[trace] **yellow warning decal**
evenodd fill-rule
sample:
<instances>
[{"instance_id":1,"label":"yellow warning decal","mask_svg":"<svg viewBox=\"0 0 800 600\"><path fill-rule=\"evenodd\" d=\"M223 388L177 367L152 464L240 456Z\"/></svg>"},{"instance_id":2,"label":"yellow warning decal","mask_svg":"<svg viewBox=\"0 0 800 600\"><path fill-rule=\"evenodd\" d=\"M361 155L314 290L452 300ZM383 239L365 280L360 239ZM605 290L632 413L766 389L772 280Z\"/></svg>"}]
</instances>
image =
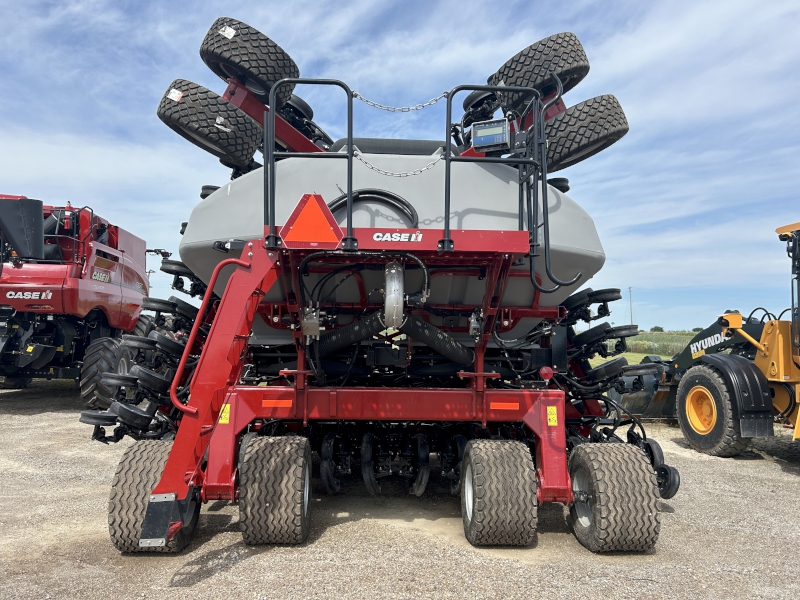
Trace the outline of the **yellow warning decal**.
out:
<instances>
[{"instance_id":1,"label":"yellow warning decal","mask_svg":"<svg viewBox=\"0 0 800 600\"><path fill-rule=\"evenodd\" d=\"M558 412L556 406L547 406L547 422L548 426L558 426Z\"/></svg>"},{"instance_id":2,"label":"yellow warning decal","mask_svg":"<svg viewBox=\"0 0 800 600\"><path fill-rule=\"evenodd\" d=\"M705 355L705 350L702 349L698 351L691 354L693 360L698 358L703 355Z\"/></svg>"},{"instance_id":3,"label":"yellow warning decal","mask_svg":"<svg viewBox=\"0 0 800 600\"><path fill-rule=\"evenodd\" d=\"M34 348L33 344L26 347L26 352L31 353L29 352L33 352Z\"/></svg>"},{"instance_id":4,"label":"yellow warning decal","mask_svg":"<svg viewBox=\"0 0 800 600\"><path fill-rule=\"evenodd\" d=\"M220 415L218 423L221 424L229 424L230 418L230 404L224 404L221 409Z\"/></svg>"}]
</instances>

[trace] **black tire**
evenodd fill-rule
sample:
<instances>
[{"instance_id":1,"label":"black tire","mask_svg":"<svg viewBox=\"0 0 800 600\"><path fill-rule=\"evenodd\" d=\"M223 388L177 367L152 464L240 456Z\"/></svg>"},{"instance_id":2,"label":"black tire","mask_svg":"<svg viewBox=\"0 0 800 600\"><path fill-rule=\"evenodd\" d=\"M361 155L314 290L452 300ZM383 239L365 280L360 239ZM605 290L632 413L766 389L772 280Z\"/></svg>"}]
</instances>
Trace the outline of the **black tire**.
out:
<instances>
[{"instance_id":1,"label":"black tire","mask_svg":"<svg viewBox=\"0 0 800 600\"><path fill-rule=\"evenodd\" d=\"M102 377L106 373L127 374L132 364L131 354L127 347L121 345L121 340L114 338L101 338L92 342L86 350L81 369L80 389L81 396L88 408L101 409L108 408L114 400L118 387L104 383Z\"/></svg>"},{"instance_id":2,"label":"black tire","mask_svg":"<svg viewBox=\"0 0 800 600\"><path fill-rule=\"evenodd\" d=\"M153 318L148 315L140 314L132 332L131 335L143 337L147 337L150 332L155 328L155 324Z\"/></svg>"},{"instance_id":3,"label":"black tire","mask_svg":"<svg viewBox=\"0 0 800 600\"><path fill-rule=\"evenodd\" d=\"M546 123L547 147L547 166L549 174L582 161L602 151L623 137L630 128L621 106L613 95L603 95L582 102L569 108Z\"/></svg>"},{"instance_id":4,"label":"black tire","mask_svg":"<svg viewBox=\"0 0 800 600\"><path fill-rule=\"evenodd\" d=\"M177 308L175 303L163 299L147 297L142 299L142 309L145 310L170 314L174 314Z\"/></svg>"},{"instance_id":5,"label":"black tire","mask_svg":"<svg viewBox=\"0 0 800 600\"><path fill-rule=\"evenodd\" d=\"M575 87L589 72L589 61L583 48L576 35L567 31L543 39L525 48L510 59L487 80L488 85L498 85L502 83L507 86L533 87L545 95L555 88L550 77L550 72L555 72L562 82L564 94ZM509 106L518 111L523 110L528 99L522 94L499 94L501 101L505 99Z\"/></svg>"},{"instance_id":6,"label":"black tire","mask_svg":"<svg viewBox=\"0 0 800 600\"><path fill-rule=\"evenodd\" d=\"M148 440L136 442L128 448L120 461L113 482L109 498L108 513L109 531L112 543L120 552L149 552L176 553L186 547L192 539L197 522L200 509L200 502L196 502L187 522L164 547L152 547L140 548L138 544L151 492L160 479L172 446L170 442Z\"/></svg>"},{"instance_id":7,"label":"black tire","mask_svg":"<svg viewBox=\"0 0 800 600\"><path fill-rule=\"evenodd\" d=\"M309 534L311 483L311 449L307 438L296 436L286 437L258 437L248 442L241 462L239 504L240 525L245 544L297 544L305 542Z\"/></svg>"},{"instance_id":8,"label":"black tire","mask_svg":"<svg viewBox=\"0 0 800 600\"><path fill-rule=\"evenodd\" d=\"M285 78L299 78L299 70L296 64L284 50L269 38L254 28L240 21L227 17L220 17L212 25L202 42L199 50L202 61L218 76L225 81L232 77L238 79L260 100L267 105L269 98L269 92L276 81ZM280 87L276 97L277 110L291 97L294 87L293 83Z\"/></svg>"},{"instance_id":9,"label":"black tire","mask_svg":"<svg viewBox=\"0 0 800 600\"><path fill-rule=\"evenodd\" d=\"M471 440L466 446L461 477L461 502L463 526L468 541L475 546L527 546L534 542L537 522L536 476L533 462L529 449L521 442L501 440Z\"/></svg>"},{"instance_id":10,"label":"black tire","mask_svg":"<svg viewBox=\"0 0 800 600\"><path fill-rule=\"evenodd\" d=\"M662 499L670 499L675 496L680 486L680 476L678 470L671 466L662 464L655 469L656 478L658 485L659 493Z\"/></svg>"},{"instance_id":11,"label":"black tire","mask_svg":"<svg viewBox=\"0 0 800 600\"><path fill-rule=\"evenodd\" d=\"M178 341L157 331L153 331L148 337L156 341L157 348L177 359L181 358L185 349L185 344Z\"/></svg>"},{"instance_id":12,"label":"black tire","mask_svg":"<svg viewBox=\"0 0 800 600\"><path fill-rule=\"evenodd\" d=\"M177 78L169 87L162 98L157 110L158 117L168 126L187 140L217 157L240 166L245 166L250 163L261 139L261 128L257 122L237 107L213 92L195 83Z\"/></svg>"},{"instance_id":13,"label":"black tire","mask_svg":"<svg viewBox=\"0 0 800 600\"><path fill-rule=\"evenodd\" d=\"M172 380L165 377L161 374L146 368L141 365L134 365L129 374L137 377L138 383L144 387L161 394L167 394L171 388Z\"/></svg>"},{"instance_id":14,"label":"black tire","mask_svg":"<svg viewBox=\"0 0 800 600\"><path fill-rule=\"evenodd\" d=\"M28 387L32 381L32 378L26 377L11 377L5 376L0 384L0 388L5 389L24 389Z\"/></svg>"},{"instance_id":15,"label":"black tire","mask_svg":"<svg viewBox=\"0 0 800 600\"><path fill-rule=\"evenodd\" d=\"M298 118L312 121L314 113L310 105L301 98L293 94L286 102L283 108L285 110L289 109L293 111Z\"/></svg>"},{"instance_id":16,"label":"black tire","mask_svg":"<svg viewBox=\"0 0 800 600\"><path fill-rule=\"evenodd\" d=\"M623 443L591 443L578 445L570 453L569 464L574 500L570 508L570 518L576 538L584 546L593 552L622 551L647 551L653 548L658 538L660 529L659 494L655 474L646 456L638 447Z\"/></svg>"},{"instance_id":17,"label":"black tire","mask_svg":"<svg viewBox=\"0 0 800 600\"><path fill-rule=\"evenodd\" d=\"M180 261L165 259L163 258L160 269L161 271L171 275L175 275L193 277L194 275L193 271Z\"/></svg>"},{"instance_id":18,"label":"black tire","mask_svg":"<svg viewBox=\"0 0 800 600\"><path fill-rule=\"evenodd\" d=\"M751 438L742 437L738 418L734 416L732 398L722 377L715 368L705 365L697 365L688 370L679 383L676 400L676 409L678 422L685 439L692 448L699 452L720 457L734 457L750 445ZM703 408L710 409L703 412Z\"/></svg>"}]
</instances>

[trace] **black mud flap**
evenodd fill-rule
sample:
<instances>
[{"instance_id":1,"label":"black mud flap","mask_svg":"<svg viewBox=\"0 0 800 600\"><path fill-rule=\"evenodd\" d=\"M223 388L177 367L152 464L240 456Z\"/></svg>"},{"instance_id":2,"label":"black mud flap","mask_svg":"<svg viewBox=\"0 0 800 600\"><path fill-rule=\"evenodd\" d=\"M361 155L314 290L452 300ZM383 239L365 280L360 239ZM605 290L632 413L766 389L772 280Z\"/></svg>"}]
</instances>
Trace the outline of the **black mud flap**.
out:
<instances>
[{"instance_id":1,"label":"black mud flap","mask_svg":"<svg viewBox=\"0 0 800 600\"><path fill-rule=\"evenodd\" d=\"M194 510L196 494L191 489L186 499L178 500L175 494L151 494L142 527L142 531L139 543L139 548L164 547L174 537L187 521Z\"/></svg>"},{"instance_id":2,"label":"black mud flap","mask_svg":"<svg viewBox=\"0 0 800 600\"><path fill-rule=\"evenodd\" d=\"M773 436L773 406L768 381L762 372L757 368L753 362L741 356L729 354L708 354L701 357L701 361L720 371L733 398L734 402L733 407L736 412L735 416L739 418L742 438Z\"/></svg>"}]
</instances>

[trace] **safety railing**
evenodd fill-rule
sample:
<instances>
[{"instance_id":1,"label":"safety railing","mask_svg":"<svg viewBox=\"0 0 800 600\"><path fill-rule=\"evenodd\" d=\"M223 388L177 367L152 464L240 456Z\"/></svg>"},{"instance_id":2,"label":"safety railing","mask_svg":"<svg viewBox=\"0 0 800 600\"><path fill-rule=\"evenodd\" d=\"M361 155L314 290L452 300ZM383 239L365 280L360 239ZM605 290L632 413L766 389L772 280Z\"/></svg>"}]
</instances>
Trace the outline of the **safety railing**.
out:
<instances>
[{"instance_id":1,"label":"safety railing","mask_svg":"<svg viewBox=\"0 0 800 600\"><path fill-rule=\"evenodd\" d=\"M518 217L519 229L524 231L526 224L530 239L530 277L532 285L541 293L552 293L561 287L575 284L581 277L580 271L570 280L561 280L553 272L550 238L550 220L546 180L547 168L544 117L546 110L560 99L563 91L561 82L555 74L550 73L557 93L545 103L536 88L520 86L459 85L446 94L446 125L444 155L445 163L443 237L438 243L439 252L452 252L456 249L451 236L451 164L455 162L493 163L516 167L518 171L519 198ZM454 155L450 142L452 127L452 98L461 91L481 91L508 94L522 94L530 100L516 122L515 142L505 156ZM269 230L265 240L267 249L280 248L281 241L276 232L275 215L276 177L275 158L295 157L337 159L347 160L346 223L346 235L342 241L342 251L358 251L358 241L353 234L352 218L353 208L353 99L355 95L344 82L332 79L287 78L277 82L270 91L269 106L275 106L278 89L291 84L337 86L347 94L347 152L288 152L275 150L275 110L264 111L263 145L265 154L264 183L264 226ZM544 249L545 272L555 287L547 289L537 281L535 271L536 258L540 257L540 246ZM529 113L533 113L532 127L521 132L521 125ZM542 232L540 238L539 207L539 190L541 186L542 192Z\"/></svg>"}]
</instances>

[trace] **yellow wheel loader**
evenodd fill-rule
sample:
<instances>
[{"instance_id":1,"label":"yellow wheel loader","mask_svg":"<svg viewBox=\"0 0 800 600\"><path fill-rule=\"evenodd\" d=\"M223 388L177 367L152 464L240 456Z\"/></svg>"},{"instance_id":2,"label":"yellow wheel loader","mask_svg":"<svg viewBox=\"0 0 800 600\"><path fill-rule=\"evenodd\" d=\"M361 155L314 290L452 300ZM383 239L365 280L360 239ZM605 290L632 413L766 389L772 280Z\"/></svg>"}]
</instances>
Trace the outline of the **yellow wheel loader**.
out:
<instances>
[{"instance_id":1,"label":"yellow wheel loader","mask_svg":"<svg viewBox=\"0 0 800 600\"><path fill-rule=\"evenodd\" d=\"M628 388L644 390L622 395L622 403L630 410L647 418L676 418L688 443L697 451L713 455L727 457L736 455L747 447L751 438L772 436L774 424L779 423L794 428L793 440L800 437L798 422L798 396L800 392L800 315L797 308L800 295L800 222L776 229L779 239L787 243L787 253L792 263L792 305L778 316L758 307L746 317L737 311L726 311L713 325L698 333L685 349L668 361L655 357L646 357L643 362L659 364L661 368L661 375L635 386L626 381ZM781 319L788 312L789 320Z\"/></svg>"}]
</instances>

